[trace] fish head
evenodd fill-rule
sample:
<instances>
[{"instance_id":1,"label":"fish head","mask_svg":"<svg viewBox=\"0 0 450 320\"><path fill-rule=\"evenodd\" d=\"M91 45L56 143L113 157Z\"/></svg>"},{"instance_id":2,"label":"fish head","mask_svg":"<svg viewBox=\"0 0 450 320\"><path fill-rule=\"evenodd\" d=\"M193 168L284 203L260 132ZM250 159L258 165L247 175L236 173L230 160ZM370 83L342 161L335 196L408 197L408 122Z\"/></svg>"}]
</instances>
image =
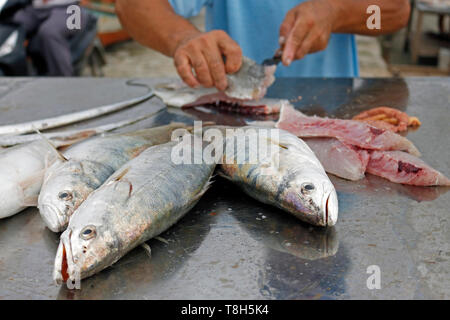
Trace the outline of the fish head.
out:
<instances>
[{"instance_id":1,"label":"fish head","mask_svg":"<svg viewBox=\"0 0 450 320\"><path fill-rule=\"evenodd\" d=\"M50 167L46 175L38 200L38 208L43 219L48 228L54 232L61 232L66 228L73 213L87 197L90 193L98 187L100 183L94 175L88 174L92 169L89 164L76 161L69 160L65 162L59 162Z\"/></svg>"},{"instance_id":2,"label":"fish head","mask_svg":"<svg viewBox=\"0 0 450 320\"><path fill-rule=\"evenodd\" d=\"M55 282L59 284L71 282L73 283L97 273L115 262L120 245L114 228L107 228L109 224L104 221L102 217L109 214L106 203L100 204L102 210L101 214L97 216L98 203L90 204L96 212L94 216L90 209L83 208L80 217L77 212L75 221L71 221L65 231L61 234L60 241L55 261L53 276Z\"/></svg>"},{"instance_id":3,"label":"fish head","mask_svg":"<svg viewBox=\"0 0 450 320\"><path fill-rule=\"evenodd\" d=\"M89 201L82 203L71 219L67 228L61 235L58 250L55 261L53 276L56 283L69 283L66 281L76 282L97 273L116 262L120 256L119 252L125 250L123 239L127 239L130 235L127 225L123 223L126 210L126 204L129 194L129 183L114 180L105 183L105 188L110 188L110 191L120 189L118 192L101 192L97 190L91 193Z\"/></svg>"},{"instance_id":4,"label":"fish head","mask_svg":"<svg viewBox=\"0 0 450 320\"><path fill-rule=\"evenodd\" d=\"M290 173L286 182L284 191L282 195L282 202L287 209L302 220L320 226L332 226L337 222L338 214L338 200L336 191L333 185L324 171L319 168L311 167L299 172Z\"/></svg>"}]
</instances>

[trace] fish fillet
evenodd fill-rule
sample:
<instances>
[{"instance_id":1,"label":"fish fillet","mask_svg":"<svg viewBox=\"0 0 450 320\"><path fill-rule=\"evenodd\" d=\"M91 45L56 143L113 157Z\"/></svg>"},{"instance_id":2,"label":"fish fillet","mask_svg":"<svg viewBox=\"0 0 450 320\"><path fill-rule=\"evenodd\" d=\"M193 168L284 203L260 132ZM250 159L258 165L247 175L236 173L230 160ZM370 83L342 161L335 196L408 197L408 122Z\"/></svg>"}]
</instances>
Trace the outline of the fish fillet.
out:
<instances>
[{"instance_id":1,"label":"fish fillet","mask_svg":"<svg viewBox=\"0 0 450 320\"><path fill-rule=\"evenodd\" d=\"M357 146L362 149L391 151L392 150L405 151L420 157L420 153L411 141L401 136L390 131L379 129L360 121L336 119L313 117L309 117L296 110L291 106L283 106L281 110L280 118L277 124L278 128L286 130L302 138L311 137L331 137L336 138L344 143Z\"/></svg>"},{"instance_id":2,"label":"fish fillet","mask_svg":"<svg viewBox=\"0 0 450 320\"><path fill-rule=\"evenodd\" d=\"M326 172L330 173L342 178L354 181L364 178L366 169L369 159L369 155L367 151L345 144L338 140L333 138L304 138L304 140L313 151L323 166Z\"/></svg>"},{"instance_id":3,"label":"fish fillet","mask_svg":"<svg viewBox=\"0 0 450 320\"><path fill-rule=\"evenodd\" d=\"M450 180L441 173L427 165L424 161L410 154L399 151L370 151L370 159L367 168L367 172L387 179L393 182L398 183L419 186L450 186Z\"/></svg>"}]
</instances>

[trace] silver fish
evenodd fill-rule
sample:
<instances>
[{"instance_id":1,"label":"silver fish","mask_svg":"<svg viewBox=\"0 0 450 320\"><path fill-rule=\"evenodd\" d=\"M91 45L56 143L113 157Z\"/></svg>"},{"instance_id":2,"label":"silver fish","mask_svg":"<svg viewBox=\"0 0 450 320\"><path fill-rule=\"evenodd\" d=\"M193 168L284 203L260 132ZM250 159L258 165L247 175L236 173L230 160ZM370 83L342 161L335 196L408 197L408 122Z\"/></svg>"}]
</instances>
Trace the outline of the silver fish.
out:
<instances>
[{"instance_id":1,"label":"silver fish","mask_svg":"<svg viewBox=\"0 0 450 320\"><path fill-rule=\"evenodd\" d=\"M58 158L57 150L47 141L41 138L41 140L1 150L0 153L0 180L2 181L0 185L0 218L4 218L15 214L30 206L36 206L38 195L42 185L45 169ZM89 132L86 135L80 134L77 141L89 137ZM67 145L76 141L65 141L63 145ZM55 143L56 146L62 146L62 144Z\"/></svg>"},{"instance_id":2,"label":"silver fish","mask_svg":"<svg viewBox=\"0 0 450 320\"><path fill-rule=\"evenodd\" d=\"M228 150L228 145L230 141L228 133L226 143L226 150L223 154L223 160L219 167L219 174L237 184L250 196L264 203L270 204L290 213L304 221L317 226L332 226L337 222L338 214L338 201L335 189L325 172L321 164L309 147L299 138L283 130L249 126L241 128L242 131L235 133L237 138L245 137L245 154L250 155L251 149L254 145L249 134L250 130L257 130L258 136L261 136L263 131L267 131L264 137L272 137L275 131L277 139L265 139L267 145L274 149L263 158L259 158L256 162L243 163L239 161L239 153L243 150L238 148Z\"/></svg>"},{"instance_id":3,"label":"silver fish","mask_svg":"<svg viewBox=\"0 0 450 320\"><path fill-rule=\"evenodd\" d=\"M92 275L104 269L113 264L132 249L166 230L184 216L198 201L208 188L216 164L175 164L172 160L172 151L177 142L172 142L165 144L151 147L126 164L105 182L100 188L93 192L74 214L66 230L62 235L55 261L54 272L54 280L58 283L70 281L74 282Z\"/></svg>"},{"instance_id":4,"label":"silver fish","mask_svg":"<svg viewBox=\"0 0 450 320\"><path fill-rule=\"evenodd\" d=\"M90 132L94 135L95 134L101 134L130 125L131 125L148 118L151 117L165 109L160 110L143 116L125 120L96 127L92 128L75 130L70 130L59 132L54 132L37 134L15 135L0 135L0 146L7 147L19 144L31 142L42 139L42 136L55 142L60 142L69 141L75 139L80 135L86 134L86 132Z\"/></svg>"},{"instance_id":5,"label":"silver fish","mask_svg":"<svg viewBox=\"0 0 450 320\"><path fill-rule=\"evenodd\" d=\"M127 108L142 102L154 96L154 93L151 91L142 96L124 101L90 109L54 117L50 118L33 121L17 124L0 126L0 135L15 134L15 135L33 132L37 130L41 130L64 126L65 125L74 123L104 115Z\"/></svg>"},{"instance_id":6,"label":"silver fish","mask_svg":"<svg viewBox=\"0 0 450 320\"><path fill-rule=\"evenodd\" d=\"M170 141L172 132L178 128L182 128L186 125L179 123L172 123L170 125L142 130L130 133L118 134L95 138L85 141L70 148L63 155L66 160L57 161L47 169L44 181L38 201L38 206L41 216L49 229L55 232L62 232L66 227L72 214L88 196L91 192L99 187L119 168L148 147Z\"/></svg>"}]
</instances>

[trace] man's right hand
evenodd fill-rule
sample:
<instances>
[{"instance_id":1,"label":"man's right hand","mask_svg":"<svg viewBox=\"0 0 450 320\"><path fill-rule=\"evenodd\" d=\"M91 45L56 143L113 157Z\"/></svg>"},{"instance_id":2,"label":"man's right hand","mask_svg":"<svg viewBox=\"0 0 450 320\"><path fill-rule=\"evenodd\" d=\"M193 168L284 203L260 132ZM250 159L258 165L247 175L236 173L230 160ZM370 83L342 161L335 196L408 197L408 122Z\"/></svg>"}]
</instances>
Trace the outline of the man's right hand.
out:
<instances>
[{"instance_id":1,"label":"man's right hand","mask_svg":"<svg viewBox=\"0 0 450 320\"><path fill-rule=\"evenodd\" d=\"M194 32L188 34L179 41L173 53L174 62L178 73L184 82L191 87L197 87L201 85L205 87L214 87L223 92L228 86L226 75L237 72L240 68L242 63L242 51L238 44L230 38L228 34L220 30L215 30L206 33Z\"/></svg>"}]
</instances>

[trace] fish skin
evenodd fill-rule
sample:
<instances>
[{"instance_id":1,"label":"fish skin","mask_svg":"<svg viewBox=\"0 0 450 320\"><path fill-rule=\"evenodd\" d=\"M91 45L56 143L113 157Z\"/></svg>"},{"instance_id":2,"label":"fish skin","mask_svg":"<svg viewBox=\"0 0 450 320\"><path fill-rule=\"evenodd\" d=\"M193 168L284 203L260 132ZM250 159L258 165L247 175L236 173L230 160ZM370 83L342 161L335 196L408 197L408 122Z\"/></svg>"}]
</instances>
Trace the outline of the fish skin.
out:
<instances>
[{"instance_id":1,"label":"fish skin","mask_svg":"<svg viewBox=\"0 0 450 320\"><path fill-rule=\"evenodd\" d=\"M130 133L116 134L103 137L97 137L75 145L67 150L64 155L69 161L59 161L48 167L38 200L38 206L40 214L48 228L54 232L61 232L66 228L72 214L89 195L93 191L99 187L118 169L124 164L152 145L161 144L170 141L172 132L177 129L186 127L186 125L178 123L173 123L169 125L147 129ZM63 198L59 197L65 193L69 196Z\"/></svg>"},{"instance_id":2,"label":"fish skin","mask_svg":"<svg viewBox=\"0 0 450 320\"><path fill-rule=\"evenodd\" d=\"M42 185L45 169L57 159L56 149L50 145L48 141L42 139L36 141L1 150L0 155L0 178L2 182L0 185L0 218L9 217L21 211L27 207L36 205L37 198ZM84 138L89 137L86 134Z\"/></svg>"},{"instance_id":3,"label":"fish skin","mask_svg":"<svg viewBox=\"0 0 450 320\"><path fill-rule=\"evenodd\" d=\"M279 143L271 142L279 153L279 167L274 165L273 159L269 159L270 167L262 163L266 161L260 161L255 164L236 164L236 151L230 155L224 152L224 158L219 167L219 175L237 184L250 196L264 203L272 205L290 213L301 220L317 226L332 226L337 222L338 214L338 201L336 192L333 185L326 174L321 164L307 144L299 138L283 130L273 129L279 131ZM315 188L311 191L306 191L304 187L307 184L313 184ZM254 129L257 127L249 126L240 129ZM260 130L271 130L266 128L256 128ZM250 145L247 141L246 148Z\"/></svg>"},{"instance_id":4,"label":"fish skin","mask_svg":"<svg viewBox=\"0 0 450 320\"><path fill-rule=\"evenodd\" d=\"M420 153L413 143L404 137L390 131L376 128L371 126L366 123L354 120L348 120L313 117L309 117L289 106L286 106L281 109L280 118L276 126L278 128L286 130L302 138L311 137L331 137L336 138L347 144L357 146L363 149L374 150L395 151L395 150L408 152L416 156L420 156Z\"/></svg>"},{"instance_id":5,"label":"fish skin","mask_svg":"<svg viewBox=\"0 0 450 320\"><path fill-rule=\"evenodd\" d=\"M384 178L396 183L419 186L450 186L450 180L441 173L427 165L424 161L410 154L399 151L372 151L370 154L370 160L367 167L367 172Z\"/></svg>"},{"instance_id":6,"label":"fish skin","mask_svg":"<svg viewBox=\"0 0 450 320\"><path fill-rule=\"evenodd\" d=\"M267 89L275 80L274 74L276 70L276 65L266 66L260 65L251 59L244 56L242 59L242 64L240 69L236 73L227 75L228 85L227 89L225 90L225 94L230 97L245 100L258 100L264 97L267 91Z\"/></svg>"},{"instance_id":7,"label":"fish skin","mask_svg":"<svg viewBox=\"0 0 450 320\"><path fill-rule=\"evenodd\" d=\"M15 135L33 132L37 130L42 130L59 127L69 124L75 123L118 111L132 106L149 99L155 95L152 91L140 97L134 98L124 101L90 109L45 119L38 120L17 124L0 126L0 135L9 134L15 134Z\"/></svg>"},{"instance_id":8,"label":"fish skin","mask_svg":"<svg viewBox=\"0 0 450 320\"><path fill-rule=\"evenodd\" d=\"M330 173L342 178L349 180L356 181L364 178L369 159L369 155L367 151L351 146L347 145L336 139L332 138L302 138L313 151L323 166L326 172Z\"/></svg>"},{"instance_id":9,"label":"fish skin","mask_svg":"<svg viewBox=\"0 0 450 320\"><path fill-rule=\"evenodd\" d=\"M184 216L198 201L210 185L210 180L216 164L176 164L172 162L171 153L177 141L164 144L151 147L123 166L100 187L90 195L74 214L67 229L62 235L55 261L54 280L58 283L65 282L67 277L72 281L76 280L77 271L81 279L92 275L110 266L135 247L162 233ZM87 239L81 233L86 231L88 226L95 226L95 237ZM67 261L67 271L63 266Z\"/></svg>"}]
</instances>

